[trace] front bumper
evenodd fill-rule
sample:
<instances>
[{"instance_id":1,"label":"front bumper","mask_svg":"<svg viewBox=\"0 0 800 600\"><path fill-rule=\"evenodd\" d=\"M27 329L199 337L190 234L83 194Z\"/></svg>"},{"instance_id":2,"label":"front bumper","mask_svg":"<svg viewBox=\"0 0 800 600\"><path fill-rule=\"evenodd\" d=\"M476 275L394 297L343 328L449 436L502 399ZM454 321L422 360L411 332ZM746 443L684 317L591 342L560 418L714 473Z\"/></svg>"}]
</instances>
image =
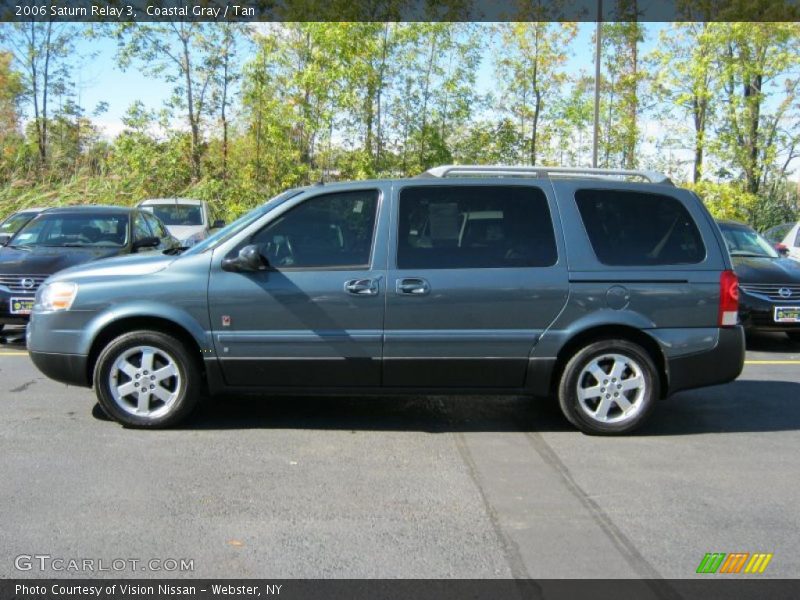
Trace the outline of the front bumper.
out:
<instances>
[{"instance_id":1,"label":"front bumper","mask_svg":"<svg viewBox=\"0 0 800 600\"><path fill-rule=\"evenodd\" d=\"M666 366L668 381L668 395L683 390L727 383L737 378L743 369L745 356L745 346L744 329L740 326L728 328L719 328L718 342L714 348L693 354L668 359Z\"/></svg>"},{"instance_id":2,"label":"front bumper","mask_svg":"<svg viewBox=\"0 0 800 600\"><path fill-rule=\"evenodd\" d=\"M773 301L740 291L739 315L743 326L747 329L782 332L789 331L800 331L800 323L779 323L774 321L774 308L780 306L800 306L800 298L783 302Z\"/></svg>"},{"instance_id":3,"label":"front bumper","mask_svg":"<svg viewBox=\"0 0 800 600\"><path fill-rule=\"evenodd\" d=\"M45 375L54 380L70 385L85 387L90 387L89 379L87 369L87 363L88 357L84 355L65 354L38 352L31 351L29 354L36 367Z\"/></svg>"}]
</instances>

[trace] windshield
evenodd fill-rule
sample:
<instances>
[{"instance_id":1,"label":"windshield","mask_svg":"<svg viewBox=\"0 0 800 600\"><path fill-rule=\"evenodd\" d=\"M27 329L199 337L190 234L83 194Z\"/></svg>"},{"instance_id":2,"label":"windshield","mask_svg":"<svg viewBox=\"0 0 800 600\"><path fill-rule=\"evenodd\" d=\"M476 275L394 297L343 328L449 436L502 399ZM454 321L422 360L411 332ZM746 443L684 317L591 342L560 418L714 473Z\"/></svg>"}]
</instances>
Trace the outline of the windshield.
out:
<instances>
[{"instance_id":1,"label":"windshield","mask_svg":"<svg viewBox=\"0 0 800 600\"><path fill-rule=\"evenodd\" d=\"M778 258L779 256L770 243L763 237L752 229L722 227L722 233L731 256L744 256L759 257Z\"/></svg>"},{"instance_id":2,"label":"windshield","mask_svg":"<svg viewBox=\"0 0 800 600\"><path fill-rule=\"evenodd\" d=\"M121 247L127 245L128 235L128 214L100 214L92 213L70 214L58 214L46 213L26 224L12 239L9 245L16 247L36 246L57 247Z\"/></svg>"},{"instance_id":3,"label":"windshield","mask_svg":"<svg viewBox=\"0 0 800 600\"><path fill-rule=\"evenodd\" d=\"M140 207L156 215L166 226L203 226L203 218L201 206L196 205L183 205L171 203L166 204L151 204Z\"/></svg>"},{"instance_id":4,"label":"windshield","mask_svg":"<svg viewBox=\"0 0 800 600\"><path fill-rule=\"evenodd\" d=\"M34 217L36 213L18 213L11 216L0 224L0 234L12 234L16 232L30 220Z\"/></svg>"},{"instance_id":5,"label":"windshield","mask_svg":"<svg viewBox=\"0 0 800 600\"><path fill-rule=\"evenodd\" d=\"M220 230L185 252L184 255L191 255L198 254L213 249L236 233L243 229L269 211L284 201L302 193L302 189L294 189L283 193L269 200L264 204L250 211Z\"/></svg>"}]
</instances>

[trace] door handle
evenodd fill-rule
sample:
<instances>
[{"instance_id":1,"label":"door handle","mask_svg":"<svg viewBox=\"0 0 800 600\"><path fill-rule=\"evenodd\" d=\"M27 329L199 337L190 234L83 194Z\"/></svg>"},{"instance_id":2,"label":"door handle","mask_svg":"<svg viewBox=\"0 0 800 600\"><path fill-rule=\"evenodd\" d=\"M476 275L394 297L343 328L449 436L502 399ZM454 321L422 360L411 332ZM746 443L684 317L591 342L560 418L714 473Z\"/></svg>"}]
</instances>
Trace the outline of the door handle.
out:
<instances>
[{"instance_id":1,"label":"door handle","mask_svg":"<svg viewBox=\"0 0 800 600\"><path fill-rule=\"evenodd\" d=\"M379 288L378 280L370 279L355 279L345 282L344 287L345 291L353 295L368 296L373 296L378 294Z\"/></svg>"},{"instance_id":2,"label":"door handle","mask_svg":"<svg viewBox=\"0 0 800 600\"><path fill-rule=\"evenodd\" d=\"M430 285L424 278L406 278L397 280L396 285L396 290L398 294L411 295L427 295L430 291Z\"/></svg>"}]
</instances>

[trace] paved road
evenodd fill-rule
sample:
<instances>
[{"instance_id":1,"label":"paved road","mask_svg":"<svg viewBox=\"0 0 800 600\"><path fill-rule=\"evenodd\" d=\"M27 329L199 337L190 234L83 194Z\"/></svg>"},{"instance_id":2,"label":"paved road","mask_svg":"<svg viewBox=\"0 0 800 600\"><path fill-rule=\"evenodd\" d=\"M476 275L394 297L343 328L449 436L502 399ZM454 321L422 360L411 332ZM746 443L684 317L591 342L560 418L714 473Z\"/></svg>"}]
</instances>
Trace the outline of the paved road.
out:
<instances>
[{"instance_id":1,"label":"paved road","mask_svg":"<svg viewBox=\"0 0 800 600\"><path fill-rule=\"evenodd\" d=\"M567 426L553 403L517 398L318 399L314 398L226 399L207 406L183 429L158 432L127 430L101 418L91 391L56 384L39 375L19 345L0 346L1 416L0 425L0 577L43 576L36 570L20 573L14 569L14 556L40 553L62 558L193 559L195 570L181 575L201 577L665 577L691 577L706 551L775 553L764 577L800 576L800 467L800 349L779 336L761 336L750 339L747 365L738 382L677 395L659 406L650 424L640 434L620 439L583 436ZM165 575L125 569L125 576ZM43 575L74 576L78 573L49 571Z\"/></svg>"}]
</instances>

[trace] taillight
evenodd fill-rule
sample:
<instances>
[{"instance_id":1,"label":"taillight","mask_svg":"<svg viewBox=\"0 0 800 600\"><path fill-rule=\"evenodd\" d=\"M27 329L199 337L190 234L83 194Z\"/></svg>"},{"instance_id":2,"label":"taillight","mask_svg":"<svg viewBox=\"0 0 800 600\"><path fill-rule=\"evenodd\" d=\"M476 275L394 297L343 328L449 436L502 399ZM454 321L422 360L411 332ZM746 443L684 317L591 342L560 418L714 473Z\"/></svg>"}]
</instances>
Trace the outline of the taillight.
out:
<instances>
[{"instance_id":1,"label":"taillight","mask_svg":"<svg viewBox=\"0 0 800 600\"><path fill-rule=\"evenodd\" d=\"M730 270L721 272L720 282L719 318L718 323L720 327L734 326L738 324L739 286L738 278L734 271Z\"/></svg>"}]
</instances>

